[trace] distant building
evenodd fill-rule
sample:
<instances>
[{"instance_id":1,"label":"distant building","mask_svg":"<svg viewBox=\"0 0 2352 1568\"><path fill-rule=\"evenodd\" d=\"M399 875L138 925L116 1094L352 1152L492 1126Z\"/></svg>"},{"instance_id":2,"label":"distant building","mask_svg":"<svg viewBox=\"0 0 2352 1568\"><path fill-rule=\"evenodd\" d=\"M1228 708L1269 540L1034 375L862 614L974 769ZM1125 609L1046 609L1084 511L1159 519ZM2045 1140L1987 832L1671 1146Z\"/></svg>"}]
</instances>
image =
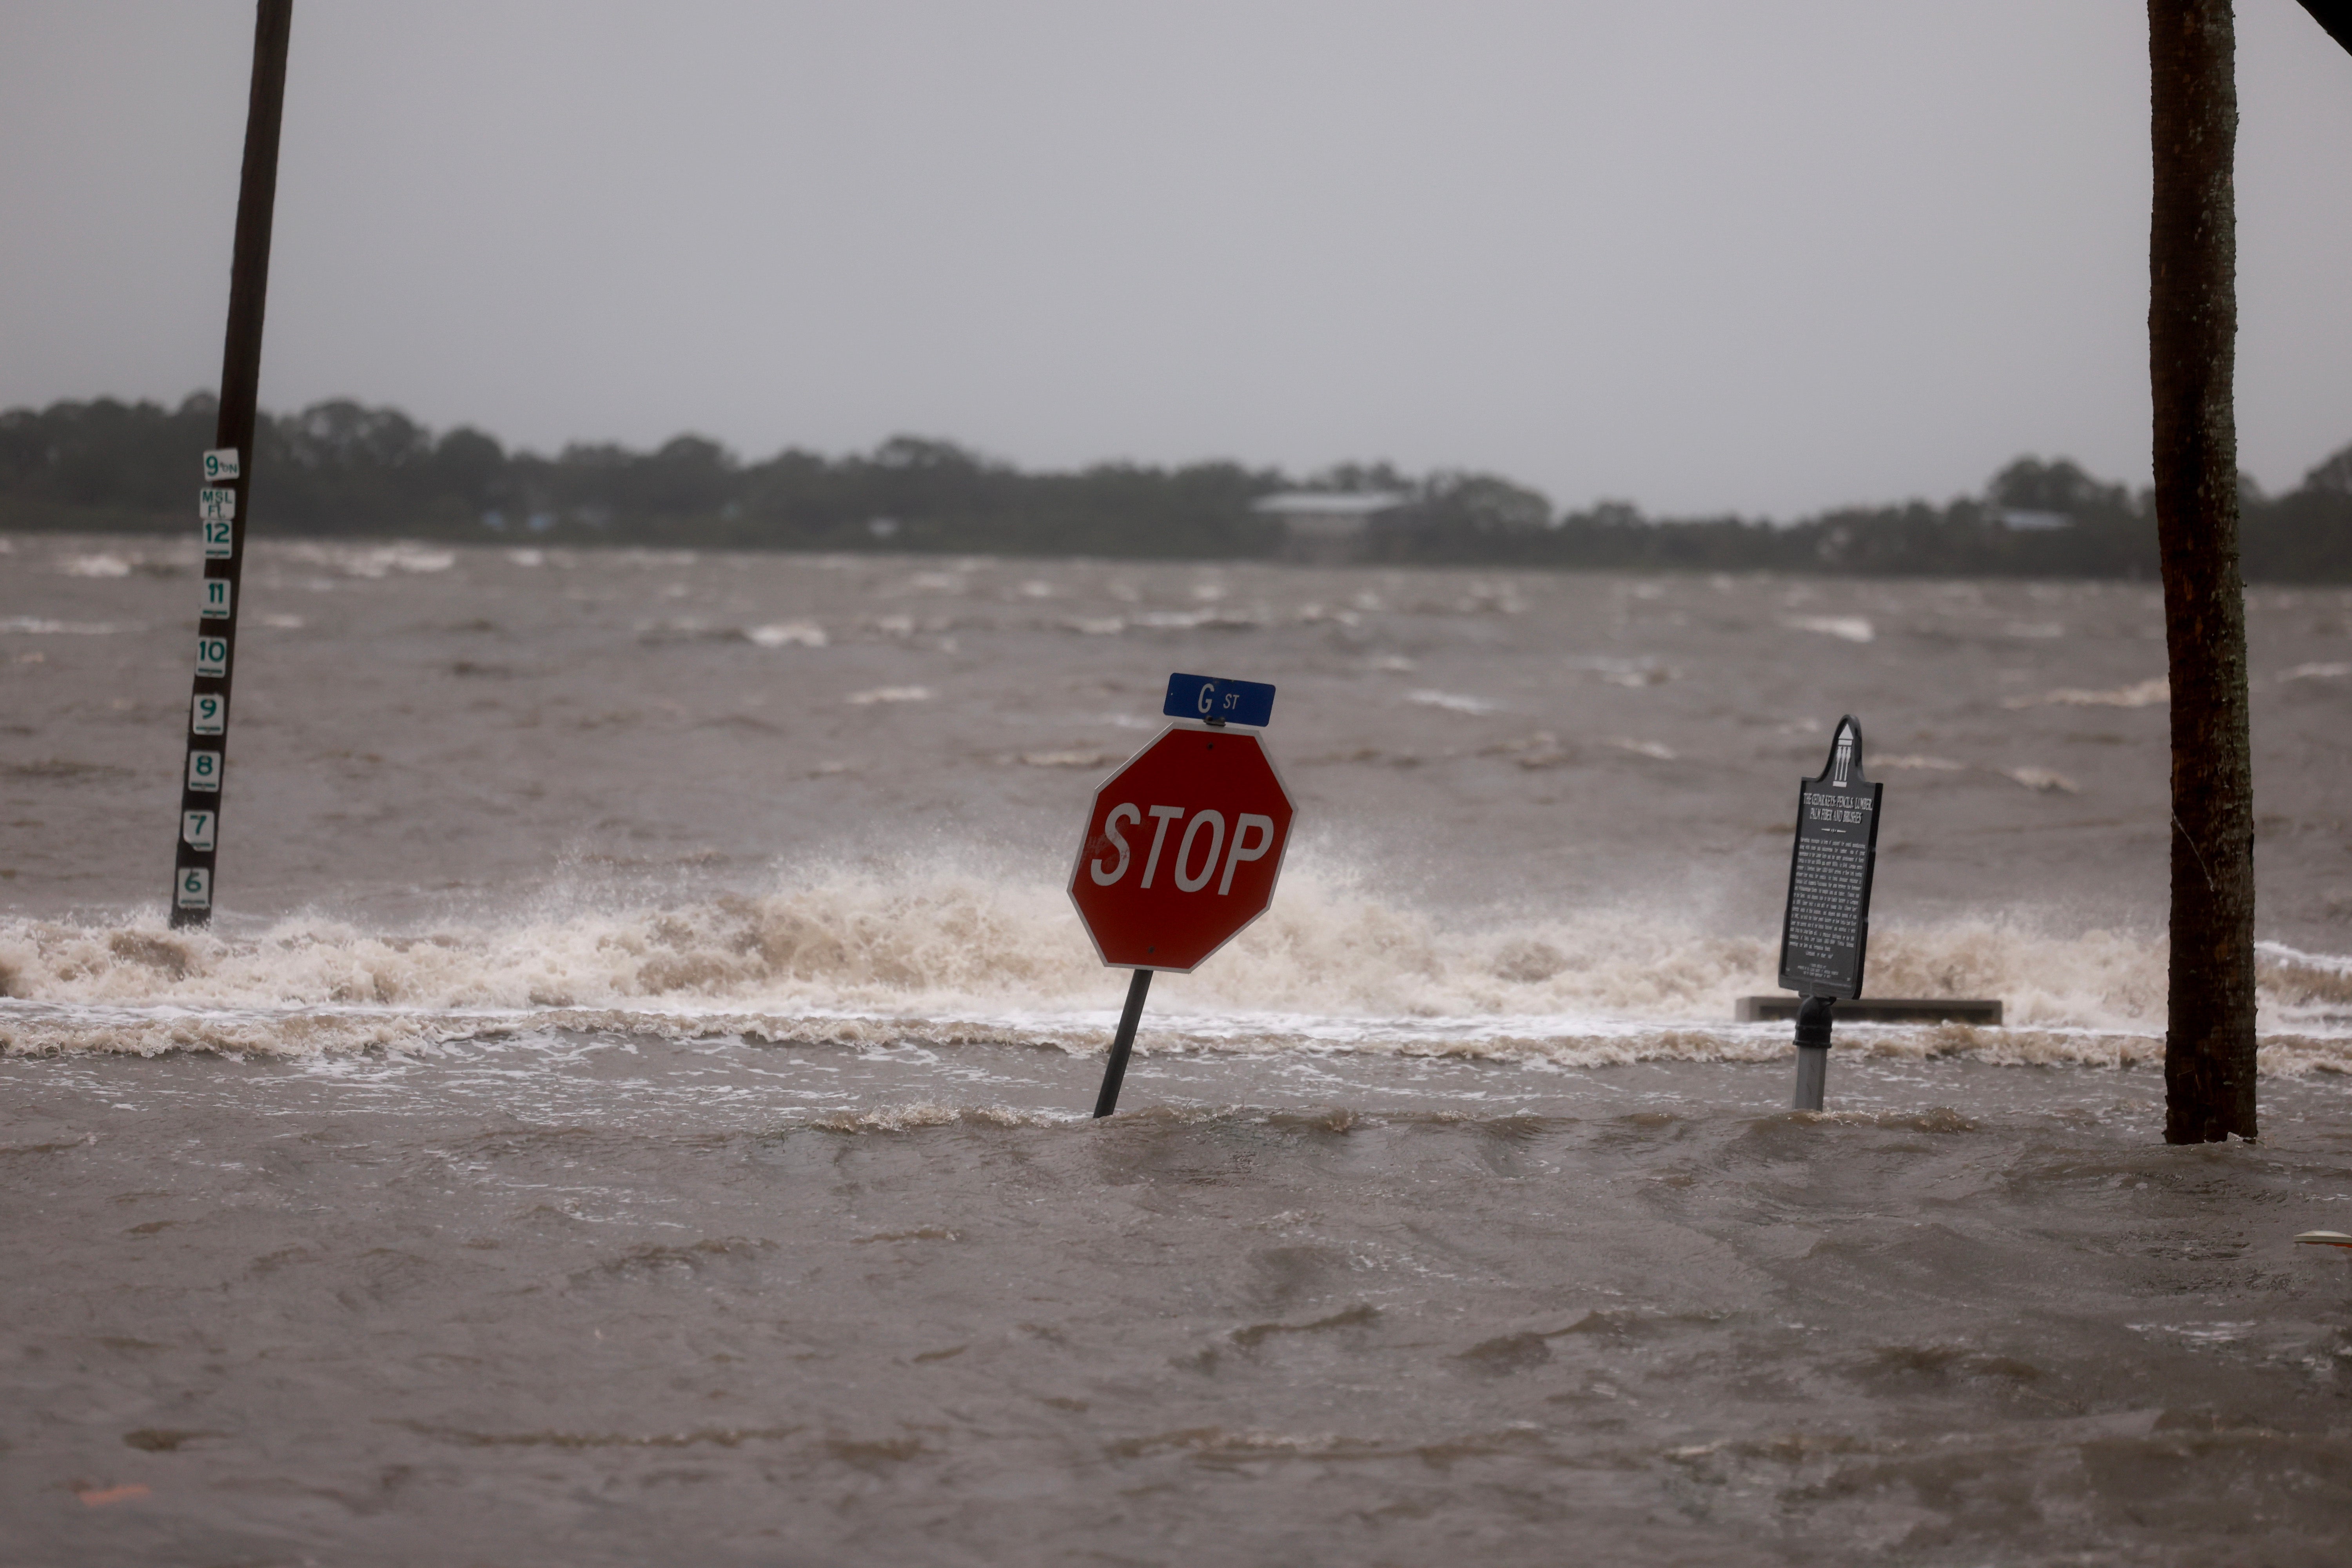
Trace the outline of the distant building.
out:
<instances>
[{"instance_id":1,"label":"distant building","mask_svg":"<svg viewBox=\"0 0 2352 1568\"><path fill-rule=\"evenodd\" d=\"M2002 509L1997 513L2004 527L2012 531L2041 531L2074 527L2074 520L2070 514L2056 511L2021 509Z\"/></svg>"},{"instance_id":2,"label":"distant building","mask_svg":"<svg viewBox=\"0 0 2352 1568\"><path fill-rule=\"evenodd\" d=\"M1407 504L1412 498L1402 493L1382 491L1355 492L1287 491L1264 497L1252 503L1253 511L1281 520L1286 528L1291 555L1307 560L1339 560L1356 555L1372 518Z\"/></svg>"}]
</instances>

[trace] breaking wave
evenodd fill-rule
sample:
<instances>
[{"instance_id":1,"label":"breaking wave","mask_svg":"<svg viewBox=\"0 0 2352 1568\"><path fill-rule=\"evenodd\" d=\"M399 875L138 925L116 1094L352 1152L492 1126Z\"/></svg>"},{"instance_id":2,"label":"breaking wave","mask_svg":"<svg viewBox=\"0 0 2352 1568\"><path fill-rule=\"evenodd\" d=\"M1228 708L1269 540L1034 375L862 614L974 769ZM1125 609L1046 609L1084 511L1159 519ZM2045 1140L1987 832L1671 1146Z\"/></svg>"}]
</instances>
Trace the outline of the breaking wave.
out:
<instances>
[{"instance_id":1,"label":"breaking wave","mask_svg":"<svg viewBox=\"0 0 2352 1568\"><path fill-rule=\"evenodd\" d=\"M613 913L572 910L386 933L321 917L293 917L253 931L171 931L156 918L0 921L0 1048L9 1052L215 1050L291 1058L415 1046L526 1028L735 1035L812 1043L1011 1043L1097 1051L1121 988L1093 954L1059 886L968 870L913 868L815 874L764 895L725 894ZM1295 869L1273 910L1195 975L1159 978L1145 1047L1231 1050L1381 1049L1596 1064L1663 1056L1763 1060L1788 1049L1786 1026L1729 1025L1737 996L1773 991L1771 943L1618 909L1456 921L1382 900L1346 879ZM1887 927L1874 933L1870 987L1876 995L2000 996L2008 1027L1893 1026L1841 1035L1871 1050L2008 1061L2153 1062L2161 1058L2165 961L2161 936L2126 931L2044 931L2018 919ZM2263 944L2260 959L2265 1071L2352 1070L2352 960Z\"/></svg>"}]
</instances>

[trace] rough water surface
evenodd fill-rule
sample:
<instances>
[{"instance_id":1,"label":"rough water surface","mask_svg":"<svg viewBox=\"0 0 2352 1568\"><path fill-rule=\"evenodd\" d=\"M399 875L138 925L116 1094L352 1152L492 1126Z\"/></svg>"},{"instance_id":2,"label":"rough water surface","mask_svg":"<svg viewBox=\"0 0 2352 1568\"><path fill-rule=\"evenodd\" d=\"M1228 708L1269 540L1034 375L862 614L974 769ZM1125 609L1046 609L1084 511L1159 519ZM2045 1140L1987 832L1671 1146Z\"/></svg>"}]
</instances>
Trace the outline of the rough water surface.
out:
<instances>
[{"instance_id":1,"label":"rough water surface","mask_svg":"<svg viewBox=\"0 0 2352 1568\"><path fill-rule=\"evenodd\" d=\"M2339 1563L2352 1548L2352 1255L2291 1238L2352 1225L2352 844L2338 802L2352 727L2352 595L2252 595L2263 912L2261 1144L2160 1144L2165 694L2153 590L2123 584L1914 584L262 544L248 569L217 928L173 933L161 920L194 595L193 549L113 539L0 539L0 1561L651 1563L1799 1562ZM1095 962L1059 889L1091 784L1155 730L1158 684L1172 668L1276 680L1272 731L1305 830L1272 911L1195 975L1160 979L1119 1117L1087 1118L1121 981ZM1870 990L2003 997L2006 1028L1839 1026L1828 1116L1790 1113L1787 1029L1729 1023L1733 997L1766 989L1795 788L1842 710L1861 715L1888 794Z\"/></svg>"}]
</instances>

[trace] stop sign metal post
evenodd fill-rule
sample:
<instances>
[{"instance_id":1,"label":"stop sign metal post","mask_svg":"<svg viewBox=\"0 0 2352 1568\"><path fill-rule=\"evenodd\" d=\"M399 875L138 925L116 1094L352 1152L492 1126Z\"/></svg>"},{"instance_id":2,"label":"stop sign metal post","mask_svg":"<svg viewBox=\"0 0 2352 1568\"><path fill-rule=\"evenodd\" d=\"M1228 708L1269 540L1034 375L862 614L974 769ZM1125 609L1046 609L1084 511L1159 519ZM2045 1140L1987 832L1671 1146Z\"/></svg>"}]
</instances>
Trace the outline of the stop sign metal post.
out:
<instances>
[{"instance_id":1,"label":"stop sign metal post","mask_svg":"<svg viewBox=\"0 0 2352 1568\"><path fill-rule=\"evenodd\" d=\"M1134 971L1094 1115L1113 1114L1153 973L1190 972L1267 909L1276 884L1294 813L1291 798L1259 736L1232 725L1268 721L1274 691L1270 685L1172 675L1162 711L1178 720L1106 780L1096 793L1068 887L1073 902L1105 964Z\"/></svg>"}]
</instances>

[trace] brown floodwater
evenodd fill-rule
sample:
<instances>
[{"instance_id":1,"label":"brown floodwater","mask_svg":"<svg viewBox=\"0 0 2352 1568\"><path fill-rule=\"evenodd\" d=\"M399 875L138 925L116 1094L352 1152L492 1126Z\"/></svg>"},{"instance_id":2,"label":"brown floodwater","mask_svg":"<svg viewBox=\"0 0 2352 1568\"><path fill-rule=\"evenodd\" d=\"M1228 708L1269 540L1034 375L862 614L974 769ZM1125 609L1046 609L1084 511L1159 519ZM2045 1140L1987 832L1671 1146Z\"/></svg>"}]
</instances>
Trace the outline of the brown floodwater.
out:
<instances>
[{"instance_id":1,"label":"brown floodwater","mask_svg":"<svg viewBox=\"0 0 2352 1568\"><path fill-rule=\"evenodd\" d=\"M2352 1545L2352 1254L2292 1237L2352 1227L2352 594L2252 593L2264 1140L2186 1150L2160 1143L2166 730L2161 628L2152 585L1851 581L261 542L248 563L215 929L173 933L163 921L194 605L194 547L144 540L0 538L0 1562L976 1563L1815 1561L2336 1563ZM1276 682L1270 746L1300 810L1275 908L1194 975L1160 978L1118 1117L1087 1118L1124 978L1097 963L1061 889L1094 783L1157 731L1160 687L1172 668ZM1796 785L1850 710L1886 789L1869 991L2002 997L2005 1027L1839 1026L1826 1116L1790 1113L1788 1027L1732 1023L1733 999L1768 989Z\"/></svg>"}]
</instances>

